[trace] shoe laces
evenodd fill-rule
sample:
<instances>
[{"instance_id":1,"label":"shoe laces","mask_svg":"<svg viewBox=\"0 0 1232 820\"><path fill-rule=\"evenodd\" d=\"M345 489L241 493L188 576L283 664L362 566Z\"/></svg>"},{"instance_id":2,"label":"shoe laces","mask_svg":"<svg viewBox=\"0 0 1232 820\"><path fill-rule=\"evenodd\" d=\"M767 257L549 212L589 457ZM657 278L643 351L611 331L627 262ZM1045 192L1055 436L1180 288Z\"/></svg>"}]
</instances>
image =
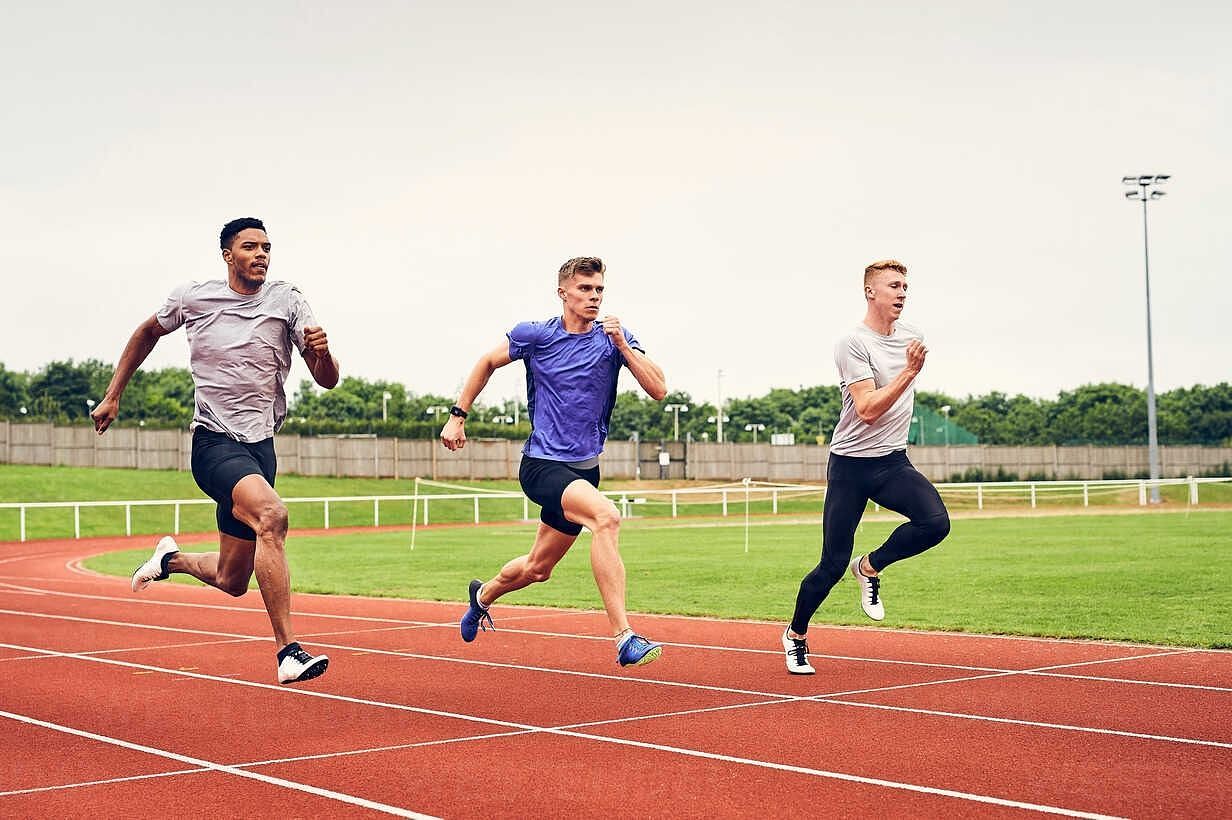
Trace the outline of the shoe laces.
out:
<instances>
[{"instance_id":1,"label":"shoe laces","mask_svg":"<svg viewBox=\"0 0 1232 820\"><path fill-rule=\"evenodd\" d=\"M301 648L293 651L287 655L300 663L305 665L311 662L313 658L311 655Z\"/></svg>"},{"instance_id":2,"label":"shoe laces","mask_svg":"<svg viewBox=\"0 0 1232 820\"><path fill-rule=\"evenodd\" d=\"M879 592L880 582L878 576L864 576L869 586L869 596L871 605L877 605L879 598Z\"/></svg>"},{"instance_id":3,"label":"shoe laces","mask_svg":"<svg viewBox=\"0 0 1232 820\"><path fill-rule=\"evenodd\" d=\"M808 645L805 639L789 638L793 645L790 653L793 657L794 663L798 666L803 666L807 664Z\"/></svg>"},{"instance_id":4,"label":"shoe laces","mask_svg":"<svg viewBox=\"0 0 1232 820\"><path fill-rule=\"evenodd\" d=\"M479 626L482 631L496 631L492 619L488 610L481 607L478 608L479 615L477 620Z\"/></svg>"}]
</instances>

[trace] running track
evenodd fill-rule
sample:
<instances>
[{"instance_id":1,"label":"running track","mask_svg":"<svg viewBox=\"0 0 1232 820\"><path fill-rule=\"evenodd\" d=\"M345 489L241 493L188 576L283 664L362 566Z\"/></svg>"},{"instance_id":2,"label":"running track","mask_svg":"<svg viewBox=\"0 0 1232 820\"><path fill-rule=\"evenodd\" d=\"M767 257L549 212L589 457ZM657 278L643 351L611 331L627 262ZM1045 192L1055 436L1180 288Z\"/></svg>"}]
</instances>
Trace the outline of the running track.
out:
<instances>
[{"instance_id":1,"label":"running track","mask_svg":"<svg viewBox=\"0 0 1232 820\"><path fill-rule=\"evenodd\" d=\"M209 589L162 583L134 596L123 579L97 577L77 566L83 556L150 542L148 538L0 545L0 817L237 816L641 817L994 816L1229 816L1232 812L1232 653L1124 644L1043 640L816 626L810 633L817 676L789 677L777 649L781 625L640 615L634 624L668 646L660 662L632 672L617 668L602 613L501 606L495 613L498 631L463 645L456 632L459 604L305 595L295 597L296 626L304 643L332 657L325 677L293 687L276 686L268 624L256 592L236 600Z\"/></svg>"}]
</instances>

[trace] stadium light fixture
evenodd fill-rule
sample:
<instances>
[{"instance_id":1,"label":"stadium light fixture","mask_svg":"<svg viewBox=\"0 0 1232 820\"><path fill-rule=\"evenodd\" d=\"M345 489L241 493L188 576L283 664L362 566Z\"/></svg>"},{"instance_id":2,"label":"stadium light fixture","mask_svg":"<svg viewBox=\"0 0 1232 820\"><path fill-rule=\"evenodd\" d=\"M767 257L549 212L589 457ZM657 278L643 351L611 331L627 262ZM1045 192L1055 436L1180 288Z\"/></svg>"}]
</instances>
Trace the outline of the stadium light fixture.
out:
<instances>
[{"instance_id":1,"label":"stadium light fixture","mask_svg":"<svg viewBox=\"0 0 1232 820\"><path fill-rule=\"evenodd\" d=\"M387 410L388 402L392 397L392 394L388 391L384 391L382 397L382 420L387 422L388 416Z\"/></svg>"},{"instance_id":2,"label":"stadium light fixture","mask_svg":"<svg viewBox=\"0 0 1232 820\"><path fill-rule=\"evenodd\" d=\"M1148 374L1147 397L1148 425L1148 452L1150 476L1152 483L1150 500L1154 504L1160 503L1160 490L1158 482L1160 475L1160 464L1157 434L1157 420L1154 381L1149 263L1149 240L1147 202L1161 199L1167 193L1152 187L1167 182L1170 178L1169 174L1143 174L1136 177L1124 176L1122 182L1137 188L1126 193L1128 199L1142 202L1147 333L1147 358Z\"/></svg>"},{"instance_id":3,"label":"stadium light fixture","mask_svg":"<svg viewBox=\"0 0 1232 820\"><path fill-rule=\"evenodd\" d=\"M749 423L744 426L745 431L751 431L753 434L753 443L757 443L757 435L759 431L764 431L765 425L761 423Z\"/></svg>"},{"instance_id":4,"label":"stadium light fixture","mask_svg":"<svg viewBox=\"0 0 1232 820\"><path fill-rule=\"evenodd\" d=\"M430 406L425 409L425 415L434 415L434 420L439 420L439 414L448 412L450 408L446 406L434 405L435 406Z\"/></svg>"},{"instance_id":5,"label":"stadium light fixture","mask_svg":"<svg viewBox=\"0 0 1232 820\"><path fill-rule=\"evenodd\" d=\"M674 415L674 440L679 442L679 412L689 412L689 405L673 403L664 406L664 412L672 412Z\"/></svg>"}]
</instances>

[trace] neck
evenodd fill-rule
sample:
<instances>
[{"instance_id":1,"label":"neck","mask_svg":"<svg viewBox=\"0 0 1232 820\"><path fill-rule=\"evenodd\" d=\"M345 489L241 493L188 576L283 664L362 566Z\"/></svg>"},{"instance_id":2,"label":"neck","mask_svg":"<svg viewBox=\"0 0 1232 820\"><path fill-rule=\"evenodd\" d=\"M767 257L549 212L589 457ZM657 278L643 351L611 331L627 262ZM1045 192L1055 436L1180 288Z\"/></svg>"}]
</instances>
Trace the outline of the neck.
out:
<instances>
[{"instance_id":1,"label":"neck","mask_svg":"<svg viewBox=\"0 0 1232 820\"><path fill-rule=\"evenodd\" d=\"M893 316L883 314L870 305L863 322L869 328L882 335L890 335L893 331L893 327L896 320Z\"/></svg>"},{"instance_id":2,"label":"neck","mask_svg":"<svg viewBox=\"0 0 1232 820\"><path fill-rule=\"evenodd\" d=\"M590 331L594 321L566 311L562 316L562 325L567 332L572 333L584 333Z\"/></svg>"},{"instance_id":3,"label":"neck","mask_svg":"<svg viewBox=\"0 0 1232 820\"><path fill-rule=\"evenodd\" d=\"M243 295L253 295L259 292L264 282L259 282L245 279L234 271L229 271L228 276L228 284L231 290Z\"/></svg>"}]
</instances>

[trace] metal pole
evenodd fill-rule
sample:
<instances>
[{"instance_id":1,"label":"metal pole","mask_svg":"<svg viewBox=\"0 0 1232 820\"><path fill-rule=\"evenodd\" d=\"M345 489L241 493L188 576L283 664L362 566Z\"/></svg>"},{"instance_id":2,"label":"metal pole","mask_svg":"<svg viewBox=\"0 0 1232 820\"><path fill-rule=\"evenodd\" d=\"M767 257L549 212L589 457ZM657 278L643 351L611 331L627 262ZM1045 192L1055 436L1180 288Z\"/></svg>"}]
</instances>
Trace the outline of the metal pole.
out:
<instances>
[{"instance_id":1,"label":"metal pole","mask_svg":"<svg viewBox=\"0 0 1232 820\"><path fill-rule=\"evenodd\" d=\"M1160 468L1157 435L1157 421L1154 383L1151 308L1149 269L1149 248L1146 192L1144 187L1142 204L1144 232L1144 261L1146 296L1148 372L1147 401L1148 423L1148 449L1150 477L1152 481L1151 494L1151 503L1156 504L1160 503L1160 489L1158 483L1160 476Z\"/></svg>"}]
</instances>

